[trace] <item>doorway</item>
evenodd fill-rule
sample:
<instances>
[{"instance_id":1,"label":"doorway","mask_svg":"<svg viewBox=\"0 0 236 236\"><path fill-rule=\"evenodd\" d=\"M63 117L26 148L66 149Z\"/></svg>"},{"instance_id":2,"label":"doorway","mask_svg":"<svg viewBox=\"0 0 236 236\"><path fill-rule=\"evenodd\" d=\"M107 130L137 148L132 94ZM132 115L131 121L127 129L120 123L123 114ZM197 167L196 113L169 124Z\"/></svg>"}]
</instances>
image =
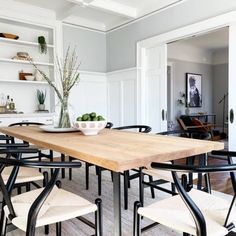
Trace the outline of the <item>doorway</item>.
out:
<instances>
[{"instance_id":1,"label":"doorway","mask_svg":"<svg viewBox=\"0 0 236 236\"><path fill-rule=\"evenodd\" d=\"M223 28L206 33L177 41L168 44L167 49L168 64L176 65L172 70L172 88L167 89L168 97L168 114L170 114L168 123L173 123L177 126L176 121L181 115L185 115L186 109L189 111L191 116L195 115L204 114L208 115L208 122L214 123L214 128L217 133L221 133L221 137L226 137L228 133L228 116L227 112L228 108L228 62L229 30L227 26ZM200 99L199 105L188 103L187 98L188 93L187 88L188 82L187 77L188 75L195 80L199 79L198 95ZM170 93L173 93L171 102L169 99L171 98ZM203 121L207 117L202 117ZM173 111L171 111L173 106Z\"/></svg>"},{"instance_id":2,"label":"doorway","mask_svg":"<svg viewBox=\"0 0 236 236\"><path fill-rule=\"evenodd\" d=\"M228 71L229 75L228 84L229 82L228 91L228 100L229 102L227 111L229 119L228 126L229 124L229 149L236 150L236 122L234 122L234 112L236 109L236 105L235 92L233 91L236 86L236 69L235 65L236 59L236 54L234 53L236 50L236 43L235 45L236 37L236 12L232 12L230 13L224 14L204 21L187 26L170 32L155 36L151 38L141 41L137 43L137 67L139 71L138 74L138 85L137 89L138 93L138 106L139 114L138 120L142 122L142 123L146 123L145 117L143 113L145 111L144 107L145 95L142 91L146 84L145 79L145 52L147 48L158 46L166 46L168 43L193 36L202 35L202 34L226 27L229 27L229 67ZM167 83L167 74L161 76ZM159 110L159 117L163 116L163 110ZM166 105L167 103L167 92L166 94ZM164 110L164 114L168 113ZM166 125L165 129L167 129L167 121ZM160 100L162 95L159 95ZM166 58L166 65L167 63L167 56ZM167 86L164 88L165 90Z\"/></svg>"}]
</instances>

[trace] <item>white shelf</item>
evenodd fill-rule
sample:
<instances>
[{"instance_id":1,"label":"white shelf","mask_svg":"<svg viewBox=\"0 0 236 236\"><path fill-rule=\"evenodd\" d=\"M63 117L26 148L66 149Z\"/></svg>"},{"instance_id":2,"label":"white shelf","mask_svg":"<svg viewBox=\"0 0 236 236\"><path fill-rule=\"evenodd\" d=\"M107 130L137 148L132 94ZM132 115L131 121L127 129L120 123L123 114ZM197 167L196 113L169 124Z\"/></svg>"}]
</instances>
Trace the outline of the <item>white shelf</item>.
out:
<instances>
[{"instance_id":1,"label":"white shelf","mask_svg":"<svg viewBox=\"0 0 236 236\"><path fill-rule=\"evenodd\" d=\"M0 58L0 62L14 63L19 64L31 64L29 61L25 60L18 60L12 59ZM53 66L55 65L52 63L38 62L34 62L35 65L48 66L54 67Z\"/></svg>"},{"instance_id":2,"label":"white shelf","mask_svg":"<svg viewBox=\"0 0 236 236\"><path fill-rule=\"evenodd\" d=\"M0 83L11 83L26 84L35 84L50 85L45 81L34 81L20 80L0 80Z\"/></svg>"},{"instance_id":3,"label":"white shelf","mask_svg":"<svg viewBox=\"0 0 236 236\"><path fill-rule=\"evenodd\" d=\"M27 41L17 40L5 38L0 37L0 42L10 43L12 44L25 45L38 47L39 45L39 44L35 42L31 42ZM47 44L47 47L50 48L54 48L54 45Z\"/></svg>"}]
</instances>

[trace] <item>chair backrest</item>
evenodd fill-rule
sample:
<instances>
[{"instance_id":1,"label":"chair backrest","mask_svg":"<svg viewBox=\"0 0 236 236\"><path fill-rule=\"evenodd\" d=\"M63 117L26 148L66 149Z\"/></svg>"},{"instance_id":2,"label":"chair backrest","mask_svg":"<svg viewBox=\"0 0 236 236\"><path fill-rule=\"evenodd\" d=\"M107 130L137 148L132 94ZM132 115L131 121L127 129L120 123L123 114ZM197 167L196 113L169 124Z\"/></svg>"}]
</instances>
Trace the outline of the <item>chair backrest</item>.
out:
<instances>
[{"instance_id":1,"label":"chair backrest","mask_svg":"<svg viewBox=\"0 0 236 236\"><path fill-rule=\"evenodd\" d=\"M224 227L231 227L233 222L229 222L229 220L233 220L230 217L236 202L236 183L235 178L236 164L233 164L232 160L232 156L236 158L236 152L217 152L217 151L213 154L221 155L225 155L229 157L229 164L227 165L209 166L201 167L190 165L175 165L163 163L152 163L151 166L156 169L168 171L172 172L173 179L177 189L181 197L192 215L196 225L197 230L201 233L198 235L206 235L206 223L204 218L200 210L187 193L184 188L180 182L177 172L198 173L229 172L231 176L232 185L234 190L234 196L232 200L226 216L225 217ZM187 178L186 175L183 175L182 179Z\"/></svg>"},{"instance_id":2,"label":"chair backrest","mask_svg":"<svg viewBox=\"0 0 236 236\"><path fill-rule=\"evenodd\" d=\"M111 129L113 127L113 123L111 122L107 122L105 129L106 128Z\"/></svg>"},{"instance_id":3,"label":"chair backrest","mask_svg":"<svg viewBox=\"0 0 236 236\"><path fill-rule=\"evenodd\" d=\"M17 123L13 123L9 125L9 127L18 126L36 126L45 125L43 123L35 122L19 122Z\"/></svg>"},{"instance_id":4,"label":"chair backrest","mask_svg":"<svg viewBox=\"0 0 236 236\"><path fill-rule=\"evenodd\" d=\"M169 131L159 132L155 134L160 135L174 136L189 137L189 133L191 133L186 130L171 130Z\"/></svg>"},{"instance_id":5,"label":"chair backrest","mask_svg":"<svg viewBox=\"0 0 236 236\"><path fill-rule=\"evenodd\" d=\"M139 131L137 132L143 133L147 133L151 132L152 128L150 126L144 125L130 125L128 126L123 126L114 128L114 129L121 130L128 130L132 129L135 130L135 129Z\"/></svg>"}]
</instances>

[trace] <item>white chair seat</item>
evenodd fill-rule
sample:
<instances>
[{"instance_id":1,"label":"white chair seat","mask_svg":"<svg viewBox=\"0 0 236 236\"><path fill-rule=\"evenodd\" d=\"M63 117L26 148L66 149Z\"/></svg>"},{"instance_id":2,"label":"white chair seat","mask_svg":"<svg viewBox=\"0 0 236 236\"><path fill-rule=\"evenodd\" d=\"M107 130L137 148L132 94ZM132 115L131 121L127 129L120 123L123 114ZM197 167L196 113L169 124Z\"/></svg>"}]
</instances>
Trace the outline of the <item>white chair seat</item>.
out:
<instances>
[{"instance_id":1,"label":"white chair seat","mask_svg":"<svg viewBox=\"0 0 236 236\"><path fill-rule=\"evenodd\" d=\"M37 220L36 227L38 227L75 218L79 216L94 212L97 210L97 206L82 198L77 195L56 187L55 186L49 196L44 203L39 213ZM12 197L12 201L13 207L17 216L11 221L14 225L24 231L26 231L27 225L27 220L28 212L32 204L44 188L40 189L34 190L29 192ZM7 217L9 212L7 207L5 205L4 210Z\"/></svg>"},{"instance_id":2,"label":"white chair seat","mask_svg":"<svg viewBox=\"0 0 236 236\"><path fill-rule=\"evenodd\" d=\"M154 177L158 179L166 180L166 181L174 183L172 182L174 182L172 176L171 172L157 169L155 169L150 166L151 167L147 167L147 169L143 169L143 173ZM188 178L188 173L184 172L179 172L177 173L180 179L183 174L186 174ZM198 173L193 173L193 180L198 178ZM170 162L166 162L164 163L171 164L171 162Z\"/></svg>"},{"instance_id":3,"label":"white chair seat","mask_svg":"<svg viewBox=\"0 0 236 236\"><path fill-rule=\"evenodd\" d=\"M196 229L194 221L188 209L179 195L174 196L157 202L146 207L141 207L137 210L139 214L161 224L176 230L179 231L188 233L191 235L196 235ZM204 216L206 221L207 231L207 236L223 236L228 234L228 230L224 227L223 227L230 204L230 202L202 191L192 189L189 195L199 208ZM233 210L230 219L236 219L236 212L234 208Z\"/></svg>"},{"instance_id":4,"label":"white chair seat","mask_svg":"<svg viewBox=\"0 0 236 236\"><path fill-rule=\"evenodd\" d=\"M43 180L44 178L43 174L41 173L36 169L32 168L20 167L19 170L15 184L23 183L36 181ZM6 183L12 171L13 167L5 167L2 173L2 177L4 182Z\"/></svg>"}]
</instances>

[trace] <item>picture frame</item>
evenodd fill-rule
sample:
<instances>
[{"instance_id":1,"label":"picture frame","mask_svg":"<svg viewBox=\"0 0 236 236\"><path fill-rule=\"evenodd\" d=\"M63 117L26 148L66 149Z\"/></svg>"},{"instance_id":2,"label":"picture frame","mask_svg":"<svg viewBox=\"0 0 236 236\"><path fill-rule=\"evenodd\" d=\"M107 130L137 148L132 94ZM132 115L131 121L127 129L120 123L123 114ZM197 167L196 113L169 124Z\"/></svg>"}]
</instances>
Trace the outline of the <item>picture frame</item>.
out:
<instances>
[{"instance_id":1,"label":"picture frame","mask_svg":"<svg viewBox=\"0 0 236 236\"><path fill-rule=\"evenodd\" d=\"M202 107L202 74L188 73L186 73L186 107Z\"/></svg>"}]
</instances>

